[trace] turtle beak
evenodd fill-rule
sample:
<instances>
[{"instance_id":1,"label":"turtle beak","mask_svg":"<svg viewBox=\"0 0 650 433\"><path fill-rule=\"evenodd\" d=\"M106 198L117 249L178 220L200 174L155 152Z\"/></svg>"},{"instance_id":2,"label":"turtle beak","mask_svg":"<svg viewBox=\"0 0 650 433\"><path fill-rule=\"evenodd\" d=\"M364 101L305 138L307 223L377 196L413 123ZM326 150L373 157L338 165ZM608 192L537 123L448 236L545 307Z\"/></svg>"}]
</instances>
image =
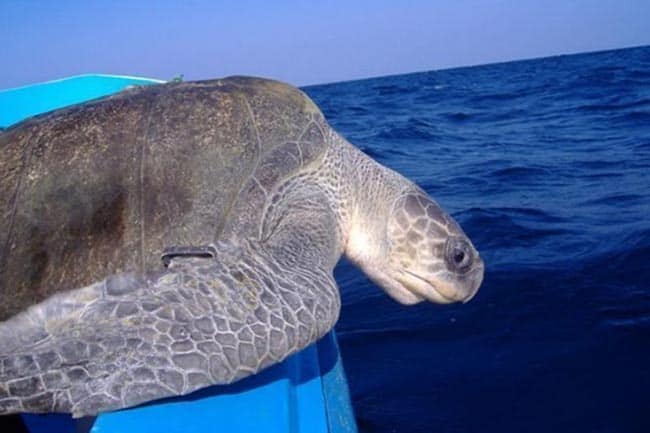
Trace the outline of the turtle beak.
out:
<instances>
[{"instance_id":1,"label":"turtle beak","mask_svg":"<svg viewBox=\"0 0 650 433\"><path fill-rule=\"evenodd\" d=\"M467 274L466 278L467 286L466 295L462 302L466 303L473 299L481 285L484 277L484 264L482 260L477 257L477 265Z\"/></svg>"},{"instance_id":2,"label":"turtle beak","mask_svg":"<svg viewBox=\"0 0 650 433\"><path fill-rule=\"evenodd\" d=\"M402 285L416 296L430 301L436 303L444 304L458 302L467 303L475 296L482 282L484 273L484 263L479 259L470 271L460 275L449 272L445 272L424 277L407 270L402 270L396 278Z\"/></svg>"}]
</instances>

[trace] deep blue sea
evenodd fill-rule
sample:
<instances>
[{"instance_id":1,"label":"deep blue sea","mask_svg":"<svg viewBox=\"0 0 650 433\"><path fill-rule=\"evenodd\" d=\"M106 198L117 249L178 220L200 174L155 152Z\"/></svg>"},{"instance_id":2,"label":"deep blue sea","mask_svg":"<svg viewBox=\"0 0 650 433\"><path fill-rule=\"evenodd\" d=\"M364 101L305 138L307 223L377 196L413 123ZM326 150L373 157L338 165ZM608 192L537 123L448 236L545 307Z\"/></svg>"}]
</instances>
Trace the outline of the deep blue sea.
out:
<instances>
[{"instance_id":1,"label":"deep blue sea","mask_svg":"<svg viewBox=\"0 0 650 433\"><path fill-rule=\"evenodd\" d=\"M421 304L411 308L398 305L348 263L340 264L335 274L342 290L343 308L337 330L358 424L362 432L650 432L650 47L639 48L411 74L310 87L305 89L323 110L333 127L374 158L417 182L459 221L486 261L485 283L470 304L448 306Z\"/></svg>"}]
</instances>

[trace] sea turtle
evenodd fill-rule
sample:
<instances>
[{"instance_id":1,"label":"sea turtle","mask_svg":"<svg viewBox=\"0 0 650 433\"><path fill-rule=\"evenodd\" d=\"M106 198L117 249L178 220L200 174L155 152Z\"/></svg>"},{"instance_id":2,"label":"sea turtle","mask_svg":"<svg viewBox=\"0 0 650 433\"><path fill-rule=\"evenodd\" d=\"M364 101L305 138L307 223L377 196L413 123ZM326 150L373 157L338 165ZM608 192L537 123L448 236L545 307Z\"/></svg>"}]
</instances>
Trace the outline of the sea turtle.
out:
<instances>
[{"instance_id":1,"label":"sea turtle","mask_svg":"<svg viewBox=\"0 0 650 433\"><path fill-rule=\"evenodd\" d=\"M398 302L412 304L425 300L441 303L470 300L481 283L484 267L479 255L456 222L418 186L369 158L330 128L316 105L300 90L279 82L255 78L233 77L219 80L173 83L130 89L119 94L32 118L0 133L0 414L19 412L71 412L75 417L132 406L149 400L187 393L208 385L229 383L272 365L322 337L338 320L340 300L332 270L343 253Z\"/></svg>"}]
</instances>

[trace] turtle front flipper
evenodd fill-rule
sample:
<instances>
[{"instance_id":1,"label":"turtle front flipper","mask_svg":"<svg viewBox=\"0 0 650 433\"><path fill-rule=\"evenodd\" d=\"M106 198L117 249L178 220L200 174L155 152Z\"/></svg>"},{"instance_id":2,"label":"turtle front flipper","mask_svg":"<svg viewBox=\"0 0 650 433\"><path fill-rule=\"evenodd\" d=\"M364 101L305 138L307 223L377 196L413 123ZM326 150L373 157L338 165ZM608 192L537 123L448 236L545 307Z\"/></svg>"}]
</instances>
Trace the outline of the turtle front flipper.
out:
<instances>
[{"instance_id":1,"label":"turtle front flipper","mask_svg":"<svg viewBox=\"0 0 650 433\"><path fill-rule=\"evenodd\" d=\"M279 361L315 341L332 327L338 317L340 302L337 288L330 271L312 267L287 269L259 244L247 241L243 246L221 243L215 248L215 257L179 256L172 258L165 272L140 278L129 274L114 275L90 286L58 294L0 324L0 414L19 412L70 412L76 417L136 405L153 399L184 394L212 384L225 384L254 373Z\"/></svg>"}]
</instances>

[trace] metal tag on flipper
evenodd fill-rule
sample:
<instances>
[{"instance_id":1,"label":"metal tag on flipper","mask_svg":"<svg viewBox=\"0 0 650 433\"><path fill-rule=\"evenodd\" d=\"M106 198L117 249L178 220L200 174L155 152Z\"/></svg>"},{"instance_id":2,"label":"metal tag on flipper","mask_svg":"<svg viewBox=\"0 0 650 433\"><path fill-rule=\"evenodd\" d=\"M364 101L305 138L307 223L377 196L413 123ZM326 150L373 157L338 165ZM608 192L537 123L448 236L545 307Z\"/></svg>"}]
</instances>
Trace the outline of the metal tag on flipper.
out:
<instances>
[{"instance_id":1,"label":"metal tag on flipper","mask_svg":"<svg viewBox=\"0 0 650 433\"><path fill-rule=\"evenodd\" d=\"M203 245L201 246L172 246L164 249L161 258L165 267L168 267L172 259L178 257L191 257L214 258L216 257L216 247L213 245Z\"/></svg>"}]
</instances>

